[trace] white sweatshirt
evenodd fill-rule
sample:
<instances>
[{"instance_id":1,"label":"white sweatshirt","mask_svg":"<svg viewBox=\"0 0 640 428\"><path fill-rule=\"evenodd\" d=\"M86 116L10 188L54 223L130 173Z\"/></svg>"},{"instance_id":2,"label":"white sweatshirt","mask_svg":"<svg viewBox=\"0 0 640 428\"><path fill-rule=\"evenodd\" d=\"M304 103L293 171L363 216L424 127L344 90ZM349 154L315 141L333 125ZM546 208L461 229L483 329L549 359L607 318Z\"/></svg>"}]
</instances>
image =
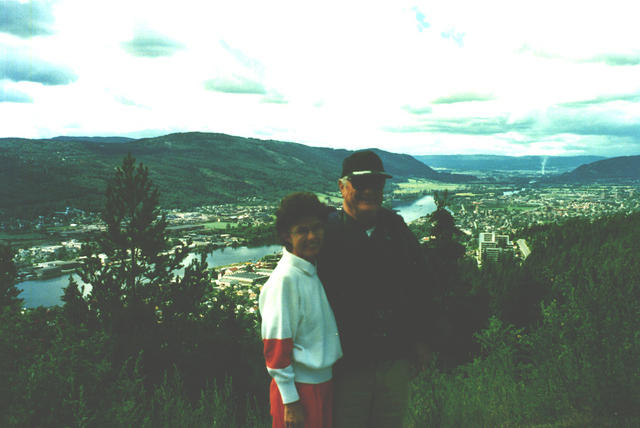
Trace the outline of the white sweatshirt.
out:
<instances>
[{"instance_id":1,"label":"white sweatshirt","mask_svg":"<svg viewBox=\"0 0 640 428\"><path fill-rule=\"evenodd\" d=\"M283 249L283 255L266 284L262 288L259 299L259 307L262 318L261 330L264 347L264 353L268 372L276 382L284 404L297 401L299 397L294 382L313 384L324 383L332 378L332 365L343 355L333 312L329 304L322 284L318 278L315 265Z\"/></svg>"}]
</instances>

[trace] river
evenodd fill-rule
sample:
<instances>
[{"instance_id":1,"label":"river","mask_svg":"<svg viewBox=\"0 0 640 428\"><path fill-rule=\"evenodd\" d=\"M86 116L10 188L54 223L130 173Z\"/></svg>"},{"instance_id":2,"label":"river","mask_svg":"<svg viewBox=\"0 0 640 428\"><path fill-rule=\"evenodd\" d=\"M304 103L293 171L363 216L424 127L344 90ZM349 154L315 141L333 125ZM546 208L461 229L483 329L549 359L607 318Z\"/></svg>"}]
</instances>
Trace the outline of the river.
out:
<instances>
[{"instance_id":1,"label":"river","mask_svg":"<svg viewBox=\"0 0 640 428\"><path fill-rule=\"evenodd\" d=\"M29 280L17 284L17 288L22 289L22 293L18 297L24 299L23 305L26 307L49 306L57 305L61 304L61 297L64 289L68 283L68 275L63 276L39 280ZM207 256L207 262L210 267L222 266L242 262L256 261L266 255L279 252L281 249L281 245L270 245L250 248L246 247L238 247L234 248L230 247L216 249ZM199 256L196 254L189 254L182 264L187 265L195 258ZM73 277L79 284L81 282L78 276L74 274ZM89 289L85 290L85 294L91 290L89 285ZM179 271L178 274L183 273Z\"/></svg>"},{"instance_id":2,"label":"river","mask_svg":"<svg viewBox=\"0 0 640 428\"><path fill-rule=\"evenodd\" d=\"M68 275L60 277L40 280L31 280L18 283L17 287L23 290L19 296L24 300L23 304L25 307L52 306L61 304L61 297L64 289L68 283ZM207 262L210 267L214 267L243 262L256 261L268 254L278 253L281 249L280 244L249 248L247 247L225 248L217 249L208 255ZM410 203L397 205L393 208L404 218L405 222L409 223L435 210L436 207L432 196L425 196ZM188 264L198 255L190 254L184 262ZM79 277L74 274L76 281L80 283ZM85 294L90 290L86 289Z\"/></svg>"}]
</instances>

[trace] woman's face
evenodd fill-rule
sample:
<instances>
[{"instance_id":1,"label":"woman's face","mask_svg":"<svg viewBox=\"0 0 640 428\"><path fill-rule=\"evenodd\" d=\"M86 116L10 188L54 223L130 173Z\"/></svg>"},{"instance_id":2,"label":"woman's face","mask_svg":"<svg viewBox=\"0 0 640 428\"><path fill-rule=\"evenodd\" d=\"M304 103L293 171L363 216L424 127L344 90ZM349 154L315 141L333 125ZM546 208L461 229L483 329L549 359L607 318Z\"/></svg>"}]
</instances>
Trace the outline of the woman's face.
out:
<instances>
[{"instance_id":1,"label":"woman's face","mask_svg":"<svg viewBox=\"0 0 640 428\"><path fill-rule=\"evenodd\" d=\"M297 223L290 227L289 232L284 240L290 245L292 254L311 262L315 261L318 254L323 243L324 237L324 224L319 217L309 216L301 219Z\"/></svg>"}]
</instances>

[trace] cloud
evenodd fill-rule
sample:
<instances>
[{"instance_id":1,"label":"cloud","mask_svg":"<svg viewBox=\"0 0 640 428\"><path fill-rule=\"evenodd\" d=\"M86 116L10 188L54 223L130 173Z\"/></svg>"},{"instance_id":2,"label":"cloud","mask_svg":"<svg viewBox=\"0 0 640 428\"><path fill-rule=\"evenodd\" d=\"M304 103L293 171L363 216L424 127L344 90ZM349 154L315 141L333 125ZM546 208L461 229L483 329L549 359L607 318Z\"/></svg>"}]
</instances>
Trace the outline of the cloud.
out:
<instances>
[{"instance_id":1,"label":"cloud","mask_svg":"<svg viewBox=\"0 0 640 428\"><path fill-rule=\"evenodd\" d=\"M442 38L454 41L461 48L464 44L465 33L459 32L458 32L454 29L449 29L440 33Z\"/></svg>"},{"instance_id":2,"label":"cloud","mask_svg":"<svg viewBox=\"0 0 640 428\"><path fill-rule=\"evenodd\" d=\"M596 136L629 137L640 139L640 119L633 120L625 117L621 117L613 111L596 111L582 110L578 111L559 108L554 108L549 111L548 116L550 119L548 124L544 130L549 135L565 133L570 134Z\"/></svg>"},{"instance_id":3,"label":"cloud","mask_svg":"<svg viewBox=\"0 0 640 428\"><path fill-rule=\"evenodd\" d=\"M483 101L490 101L496 99L493 95L473 93L469 92L462 93L458 93L447 96L441 97L433 101L433 104L449 104L465 102Z\"/></svg>"},{"instance_id":4,"label":"cloud","mask_svg":"<svg viewBox=\"0 0 640 428\"><path fill-rule=\"evenodd\" d=\"M472 135L491 135L525 131L530 128L535 122L531 119L527 119L520 121L512 122L507 116L502 117L479 117L457 118L436 118L424 120L419 124L385 128L388 132L407 133L423 133L421 132Z\"/></svg>"},{"instance_id":5,"label":"cloud","mask_svg":"<svg viewBox=\"0 0 640 428\"><path fill-rule=\"evenodd\" d=\"M242 51L231 46L224 40L220 40L220 45L239 63L245 68L251 70L258 72L262 72L264 67L257 59L253 58L246 54Z\"/></svg>"},{"instance_id":6,"label":"cloud","mask_svg":"<svg viewBox=\"0 0 640 428\"><path fill-rule=\"evenodd\" d=\"M385 131L395 133L419 133L456 135L461 136L489 136L505 138L515 144L531 143L562 138L571 138L578 139L594 137L602 137L608 139L615 139L624 138L640 143L640 117L631 118L619 111L600 107L575 109L574 107L554 106L542 113L535 114L515 121L508 115L498 115L494 117L444 117L422 116L418 122L406 125L385 127Z\"/></svg>"},{"instance_id":7,"label":"cloud","mask_svg":"<svg viewBox=\"0 0 640 428\"><path fill-rule=\"evenodd\" d=\"M0 102L27 103L33 103L33 98L27 94L5 86L0 84Z\"/></svg>"},{"instance_id":8,"label":"cloud","mask_svg":"<svg viewBox=\"0 0 640 428\"><path fill-rule=\"evenodd\" d=\"M262 82L264 78L264 66L260 61L252 56L247 54L242 50L232 46L224 40L220 40L220 46L232 57L225 74L209 80L205 81L205 88L209 90L226 93L247 94L260 94L265 96L261 98L261 103L284 104L288 103L281 93L271 90L267 90Z\"/></svg>"},{"instance_id":9,"label":"cloud","mask_svg":"<svg viewBox=\"0 0 640 428\"><path fill-rule=\"evenodd\" d=\"M144 108L148 108L147 106L137 103L129 98L122 96L114 96L114 99L121 104L125 106L139 107Z\"/></svg>"},{"instance_id":10,"label":"cloud","mask_svg":"<svg viewBox=\"0 0 640 428\"><path fill-rule=\"evenodd\" d=\"M239 94L256 94L265 95L267 92L265 88L261 83L243 76L238 75L234 75L230 77L220 77L208 80L204 82L204 88L211 91Z\"/></svg>"},{"instance_id":11,"label":"cloud","mask_svg":"<svg viewBox=\"0 0 640 428\"><path fill-rule=\"evenodd\" d=\"M430 27L430 23L426 21L426 17L423 12L420 11L417 7L413 7L412 9L415 14L415 19L416 17L418 31L422 32L424 30Z\"/></svg>"},{"instance_id":12,"label":"cloud","mask_svg":"<svg viewBox=\"0 0 640 428\"><path fill-rule=\"evenodd\" d=\"M633 66L640 65L640 52L636 50L628 53L601 53L593 55L577 55L566 51L564 56L557 53L553 53L548 50L532 46L528 43L524 43L519 48L515 50L516 54L524 55L528 54L539 58L553 60L566 60L578 63L603 63L610 66Z\"/></svg>"},{"instance_id":13,"label":"cloud","mask_svg":"<svg viewBox=\"0 0 640 428\"><path fill-rule=\"evenodd\" d=\"M529 54L536 57L544 59L548 59L552 60L561 59L562 57L557 54L552 53L546 50L534 47L527 43L523 43L519 48L515 50L515 53L519 55L527 55Z\"/></svg>"},{"instance_id":14,"label":"cloud","mask_svg":"<svg viewBox=\"0 0 640 428\"><path fill-rule=\"evenodd\" d=\"M74 82L77 78L76 74L71 70L65 66L54 64L42 59L31 57L28 52L15 49L3 48L7 53L0 57L0 79L7 79L16 82L27 81L40 83L46 85L65 85Z\"/></svg>"},{"instance_id":15,"label":"cloud","mask_svg":"<svg viewBox=\"0 0 640 428\"><path fill-rule=\"evenodd\" d=\"M432 107L428 106L422 107L408 106L404 106L403 109L410 113L417 115L423 115L432 113L433 109Z\"/></svg>"},{"instance_id":16,"label":"cloud","mask_svg":"<svg viewBox=\"0 0 640 428\"><path fill-rule=\"evenodd\" d=\"M597 122L590 122L578 121L574 124L570 123L566 123L563 127L570 133L581 135L601 136L624 137L633 137L637 140L640 135L640 122L634 123L610 123L601 120Z\"/></svg>"},{"instance_id":17,"label":"cloud","mask_svg":"<svg viewBox=\"0 0 640 428\"><path fill-rule=\"evenodd\" d=\"M24 3L17 1L0 1L0 32L8 33L19 37L26 38L42 35L52 34L50 26L53 22L53 17L51 11L51 3L42 1L32 1L28 3Z\"/></svg>"},{"instance_id":18,"label":"cloud","mask_svg":"<svg viewBox=\"0 0 640 428\"><path fill-rule=\"evenodd\" d=\"M614 102L634 102L632 103L640 102L640 94L625 94L623 95L610 95L600 96L595 98L584 100L569 102L559 104L557 105L561 107L572 108L580 108L587 107L593 105L604 104Z\"/></svg>"},{"instance_id":19,"label":"cloud","mask_svg":"<svg viewBox=\"0 0 640 428\"><path fill-rule=\"evenodd\" d=\"M604 63L611 66L633 66L640 65L640 52L635 52L632 54L603 54L597 55L587 60L586 62L595 62Z\"/></svg>"},{"instance_id":20,"label":"cloud","mask_svg":"<svg viewBox=\"0 0 640 428\"><path fill-rule=\"evenodd\" d=\"M286 104L289 102L283 95L276 92L269 92L268 94L263 97L261 101L264 103L281 104Z\"/></svg>"},{"instance_id":21,"label":"cloud","mask_svg":"<svg viewBox=\"0 0 640 428\"><path fill-rule=\"evenodd\" d=\"M165 36L150 30L144 29L138 29L135 34L132 40L122 43L123 48L129 53L134 56L141 57L147 57L151 58L171 56L178 51L184 49L184 45Z\"/></svg>"}]
</instances>

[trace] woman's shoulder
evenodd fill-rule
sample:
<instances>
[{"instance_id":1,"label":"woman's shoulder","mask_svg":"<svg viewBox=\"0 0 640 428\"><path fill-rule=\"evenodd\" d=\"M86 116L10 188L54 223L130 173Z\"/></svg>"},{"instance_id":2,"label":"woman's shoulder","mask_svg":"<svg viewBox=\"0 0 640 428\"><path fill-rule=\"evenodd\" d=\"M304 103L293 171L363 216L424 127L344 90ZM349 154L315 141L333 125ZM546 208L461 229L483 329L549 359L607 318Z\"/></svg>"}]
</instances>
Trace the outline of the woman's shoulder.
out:
<instances>
[{"instance_id":1,"label":"woman's shoulder","mask_svg":"<svg viewBox=\"0 0 640 428\"><path fill-rule=\"evenodd\" d=\"M300 276L300 272L292 266L286 265L278 264L263 287L264 288L268 287L273 288L288 288L295 287L297 283Z\"/></svg>"}]
</instances>

